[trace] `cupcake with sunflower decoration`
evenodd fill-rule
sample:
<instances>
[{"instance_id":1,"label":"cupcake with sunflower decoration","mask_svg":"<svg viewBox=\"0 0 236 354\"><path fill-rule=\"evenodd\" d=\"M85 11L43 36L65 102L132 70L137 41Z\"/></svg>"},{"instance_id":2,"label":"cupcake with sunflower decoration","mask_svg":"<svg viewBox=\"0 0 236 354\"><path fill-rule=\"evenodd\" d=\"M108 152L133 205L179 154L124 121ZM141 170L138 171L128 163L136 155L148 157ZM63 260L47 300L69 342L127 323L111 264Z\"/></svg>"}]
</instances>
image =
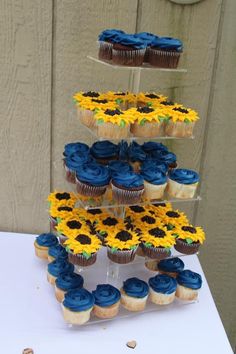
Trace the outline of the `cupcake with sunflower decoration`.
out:
<instances>
[{"instance_id":1,"label":"cupcake with sunflower decoration","mask_svg":"<svg viewBox=\"0 0 236 354\"><path fill-rule=\"evenodd\" d=\"M187 217L184 212L182 212L178 210L168 209L168 210L164 208L159 208L157 213L156 215L161 219L162 223L166 226L168 230L172 230L176 228L178 226L180 226L184 224L188 224L189 223Z\"/></svg>"},{"instance_id":2,"label":"cupcake with sunflower decoration","mask_svg":"<svg viewBox=\"0 0 236 354\"><path fill-rule=\"evenodd\" d=\"M69 255L68 256L70 262L75 265L84 266L82 267L91 265L95 263L97 258L97 253L101 247L101 242L96 236L92 235L87 231L83 229L83 230L78 231L76 237L70 237L66 240L64 244Z\"/></svg>"},{"instance_id":3,"label":"cupcake with sunflower decoration","mask_svg":"<svg viewBox=\"0 0 236 354\"><path fill-rule=\"evenodd\" d=\"M140 241L137 232L131 230L127 230L126 225L122 228L118 229L114 228L114 230L109 233L106 238L107 254L109 259L116 263L123 264L129 263L133 261L139 245Z\"/></svg>"},{"instance_id":4,"label":"cupcake with sunflower decoration","mask_svg":"<svg viewBox=\"0 0 236 354\"><path fill-rule=\"evenodd\" d=\"M114 101L118 104L120 109L124 111L128 109L132 104L134 105L136 101L136 95L130 92L119 92L109 91L105 94L105 98L109 100L110 101Z\"/></svg>"},{"instance_id":5,"label":"cupcake with sunflower decoration","mask_svg":"<svg viewBox=\"0 0 236 354\"><path fill-rule=\"evenodd\" d=\"M56 204L57 205L52 204L49 210L50 220L52 229L56 231L56 227L61 220L66 218L72 215L74 211L74 208L71 206L64 204L64 202L63 202Z\"/></svg>"},{"instance_id":6,"label":"cupcake with sunflower decoration","mask_svg":"<svg viewBox=\"0 0 236 354\"><path fill-rule=\"evenodd\" d=\"M168 121L165 127L165 131L166 135L174 137L182 138L185 137L191 137L193 134L193 130L196 122L199 118L198 113L195 111L189 108L187 108L181 105L177 105L177 106L171 108L171 112L170 115L171 117Z\"/></svg>"},{"instance_id":7,"label":"cupcake with sunflower decoration","mask_svg":"<svg viewBox=\"0 0 236 354\"><path fill-rule=\"evenodd\" d=\"M150 204L151 205L146 205L146 208L149 214L153 215L158 217L160 211L164 212L165 211L172 210L172 206L171 203L167 202L163 202L159 201L161 202Z\"/></svg>"},{"instance_id":8,"label":"cupcake with sunflower decoration","mask_svg":"<svg viewBox=\"0 0 236 354\"><path fill-rule=\"evenodd\" d=\"M198 252L200 246L205 240L205 234L202 228L200 227L195 227L189 224L184 224L181 226L176 227L173 234L176 238L176 242L175 246L174 246L177 251L184 254L194 254Z\"/></svg>"},{"instance_id":9,"label":"cupcake with sunflower decoration","mask_svg":"<svg viewBox=\"0 0 236 354\"><path fill-rule=\"evenodd\" d=\"M129 136L130 128L130 124L133 123L133 116L129 114L129 111L122 111L116 108L116 109L99 110L95 115L96 124L97 128L97 135L102 138L107 139L124 139Z\"/></svg>"},{"instance_id":10,"label":"cupcake with sunflower decoration","mask_svg":"<svg viewBox=\"0 0 236 354\"><path fill-rule=\"evenodd\" d=\"M81 219L81 217L74 215L72 215L64 220L63 218L57 226L56 229L58 233L60 243L61 243L63 246L68 237L72 238L76 237L79 233L83 231L88 232L90 231L89 227L86 222Z\"/></svg>"},{"instance_id":11,"label":"cupcake with sunflower decoration","mask_svg":"<svg viewBox=\"0 0 236 354\"><path fill-rule=\"evenodd\" d=\"M52 207L50 206L60 204L62 203L69 206L74 207L78 199L76 195L74 193L70 192L59 191L55 191L51 193L50 193L47 199L47 200L49 203L49 207Z\"/></svg>"},{"instance_id":12,"label":"cupcake with sunflower decoration","mask_svg":"<svg viewBox=\"0 0 236 354\"><path fill-rule=\"evenodd\" d=\"M110 232L114 232L114 230L116 230L120 229L122 224L122 220L113 216L110 214L104 214L98 221L95 226L95 229L97 233L97 235L101 241L104 246L106 238Z\"/></svg>"},{"instance_id":13,"label":"cupcake with sunflower decoration","mask_svg":"<svg viewBox=\"0 0 236 354\"><path fill-rule=\"evenodd\" d=\"M147 206L143 205L134 205L125 208L125 217L126 219L130 219L133 222L140 219L141 217L146 215L147 213Z\"/></svg>"},{"instance_id":14,"label":"cupcake with sunflower decoration","mask_svg":"<svg viewBox=\"0 0 236 354\"><path fill-rule=\"evenodd\" d=\"M152 107L155 103L155 105L159 104L162 101L167 99L168 98L160 94L158 94L154 92L141 92L137 94L137 107L143 107L147 106Z\"/></svg>"}]
</instances>

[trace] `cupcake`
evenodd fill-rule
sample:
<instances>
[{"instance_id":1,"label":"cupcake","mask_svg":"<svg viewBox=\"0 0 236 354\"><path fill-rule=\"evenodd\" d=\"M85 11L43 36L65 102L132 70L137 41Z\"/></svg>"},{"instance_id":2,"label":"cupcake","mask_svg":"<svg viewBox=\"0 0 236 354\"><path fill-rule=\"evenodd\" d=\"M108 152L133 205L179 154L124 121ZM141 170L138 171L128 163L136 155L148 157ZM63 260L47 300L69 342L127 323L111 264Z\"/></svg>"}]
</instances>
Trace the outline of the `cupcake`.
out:
<instances>
[{"instance_id":1,"label":"cupcake","mask_svg":"<svg viewBox=\"0 0 236 354\"><path fill-rule=\"evenodd\" d=\"M86 222L82 220L84 214L80 214L80 216L73 215L64 219L61 220L61 221L56 228L59 238L61 245L64 245L65 242L68 237L75 237L80 233L84 231L89 233L89 227L86 223Z\"/></svg>"},{"instance_id":2,"label":"cupcake","mask_svg":"<svg viewBox=\"0 0 236 354\"><path fill-rule=\"evenodd\" d=\"M175 258L165 259L161 260L157 265L157 269L160 274L166 274L172 277L176 278L180 272L184 269L184 263L180 258L176 257Z\"/></svg>"},{"instance_id":3,"label":"cupcake","mask_svg":"<svg viewBox=\"0 0 236 354\"><path fill-rule=\"evenodd\" d=\"M68 254L65 249L65 248L60 245L61 244L56 244L58 245L52 246L50 247L48 251L48 261L51 262L58 258L64 259L67 260L68 258Z\"/></svg>"},{"instance_id":4,"label":"cupcake","mask_svg":"<svg viewBox=\"0 0 236 354\"><path fill-rule=\"evenodd\" d=\"M173 169L177 167L177 158L175 154L171 152L162 150L163 151L153 151L151 155L153 159L154 159L160 162L167 164L170 169Z\"/></svg>"},{"instance_id":5,"label":"cupcake","mask_svg":"<svg viewBox=\"0 0 236 354\"><path fill-rule=\"evenodd\" d=\"M89 266L95 263L97 258L97 253L101 246L101 242L96 236L92 235L91 236L89 232L85 232L83 229L76 237L71 237L67 239L64 243L69 254L69 261L74 264L80 266L84 267L85 266Z\"/></svg>"},{"instance_id":6,"label":"cupcake","mask_svg":"<svg viewBox=\"0 0 236 354\"><path fill-rule=\"evenodd\" d=\"M112 190L112 194L113 198L117 203L122 204L132 204L140 202L144 191L144 181L142 176L138 174L131 171L124 172L120 171L120 172L113 173L111 181Z\"/></svg>"},{"instance_id":7,"label":"cupcake","mask_svg":"<svg viewBox=\"0 0 236 354\"><path fill-rule=\"evenodd\" d=\"M68 273L64 273L58 276L55 282L55 294L56 298L59 302L63 302L66 292L71 291L69 290L79 289L83 287L84 281L83 277L80 275L75 273L69 272Z\"/></svg>"},{"instance_id":8,"label":"cupcake","mask_svg":"<svg viewBox=\"0 0 236 354\"><path fill-rule=\"evenodd\" d=\"M98 37L99 45L99 49L98 56L100 60L108 60L108 61L112 59L112 55L113 39L117 37L118 34L124 34L125 32L121 30L111 29L106 29L100 33Z\"/></svg>"},{"instance_id":9,"label":"cupcake","mask_svg":"<svg viewBox=\"0 0 236 354\"><path fill-rule=\"evenodd\" d=\"M137 94L137 107L143 107L145 106L152 107L154 103L157 104L161 101L166 100L164 99L168 98L162 95L151 92L145 92L147 93L139 92L141 93Z\"/></svg>"},{"instance_id":10,"label":"cupcake","mask_svg":"<svg viewBox=\"0 0 236 354\"><path fill-rule=\"evenodd\" d=\"M156 211L156 216L157 216L161 219L162 223L166 226L168 230L172 230L176 228L178 226L180 226L184 224L188 224L188 220L186 215L182 212L178 210L175 210L159 206Z\"/></svg>"},{"instance_id":11,"label":"cupcake","mask_svg":"<svg viewBox=\"0 0 236 354\"><path fill-rule=\"evenodd\" d=\"M79 289L75 289L68 291L65 295L65 296L64 300L62 304L64 320L69 323L72 324L77 325L81 325L89 321L90 317L90 314L93 308L94 304L94 297L90 292L83 288Z\"/></svg>"},{"instance_id":12,"label":"cupcake","mask_svg":"<svg viewBox=\"0 0 236 354\"><path fill-rule=\"evenodd\" d=\"M125 172L132 172L133 170L132 166L129 163L122 161L117 160L116 162L115 160L110 162L109 161L108 168L112 177L113 173L120 172L120 171Z\"/></svg>"},{"instance_id":13,"label":"cupcake","mask_svg":"<svg viewBox=\"0 0 236 354\"><path fill-rule=\"evenodd\" d=\"M153 215L157 217L162 217L160 216L160 212L162 213L161 215L163 215L164 212L167 211L173 210L172 207L171 203L167 202L165 202L159 201L159 202L151 204L152 205L147 205L146 207L148 211L151 215Z\"/></svg>"},{"instance_id":14,"label":"cupcake","mask_svg":"<svg viewBox=\"0 0 236 354\"><path fill-rule=\"evenodd\" d=\"M176 297L177 297L182 300L193 301L197 299L198 295L198 290L201 288L202 284L202 280L201 275L190 270L182 270L177 277L177 286Z\"/></svg>"},{"instance_id":15,"label":"cupcake","mask_svg":"<svg viewBox=\"0 0 236 354\"><path fill-rule=\"evenodd\" d=\"M96 223L95 228L97 232L97 235L101 241L104 246L105 244L105 240L107 236L110 232L112 232L119 227L119 223L121 223L123 222L119 219L111 215L107 214L108 215L105 214L104 216L100 218L98 222Z\"/></svg>"},{"instance_id":16,"label":"cupcake","mask_svg":"<svg viewBox=\"0 0 236 354\"><path fill-rule=\"evenodd\" d=\"M136 95L130 92L120 92L108 91L105 96L105 98L109 100L114 101L118 104L120 109L124 111L128 109L130 106L134 106L136 103Z\"/></svg>"},{"instance_id":17,"label":"cupcake","mask_svg":"<svg viewBox=\"0 0 236 354\"><path fill-rule=\"evenodd\" d=\"M74 266L66 260L62 258L57 258L52 262L48 264L47 271L47 279L50 284L55 285L55 282L58 276L65 273L72 273L74 270Z\"/></svg>"},{"instance_id":18,"label":"cupcake","mask_svg":"<svg viewBox=\"0 0 236 354\"><path fill-rule=\"evenodd\" d=\"M172 108L170 111L170 118L167 123L165 127L165 134L172 137L183 138L188 137L192 137L193 135L193 130L196 122L199 118L197 112L189 108L186 108L181 105L177 105L177 106Z\"/></svg>"},{"instance_id":19,"label":"cupcake","mask_svg":"<svg viewBox=\"0 0 236 354\"><path fill-rule=\"evenodd\" d=\"M81 102L85 101L87 99L89 103L89 99L101 99L103 98L99 92L89 91L87 92L77 92L73 97L74 102L76 105L77 109L77 113L78 117L84 125L90 127L94 127L94 125L95 123L93 118L94 114L93 110L87 109L86 110L83 104L83 107L80 106Z\"/></svg>"},{"instance_id":20,"label":"cupcake","mask_svg":"<svg viewBox=\"0 0 236 354\"><path fill-rule=\"evenodd\" d=\"M54 234L48 233L42 233L44 234L40 234L36 239L34 243L35 251L36 256L42 259L48 259L48 251L49 247L54 246L58 244L58 240Z\"/></svg>"},{"instance_id":21,"label":"cupcake","mask_svg":"<svg viewBox=\"0 0 236 354\"><path fill-rule=\"evenodd\" d=\"M116 160L118 159L119 149L118 145L115 144L107 140L103 141L98 141L93 144L90 150L91 155L96 159L96 161L102 164L107 164L112 160Z\"/></svg>"},{"instance_id":22,"label":"cupcake","mask_svg":"<svg viewBox=\"0 0 236 354\"><path fill-rule=\"evenodd\" d=\"M89 154L89 146L87 144L80 142L77 142L73 143L69 143L65 145L63 155L65 158L70 156L76 153L83 154Z\"/></svg>"},{"instance_id":23,"label":"cupcake","mask_svg":"<svg viewBox=\"0 0 236 354\"><path fill-rule=\"evenodd\" d=\"M130 278L123 282L123 286L120 291L121 293L121 304L129 311L141 311L145 309L148 296L149 292L149 288L148 284L144 281L135 277L131 278Z\"/></svg>"},{"instance_id":24,"label":"cupcake","mask_svg":"<svg viewBox=\"0 0 236 354\"><path fill-rule=\"evenodd\" d=\"M61 220L66 218L69 217L74 214L75 207L74 209L72 206L65 205L63 201L62 203L54 205L53 203L51 207L50 206L49 212L51 224L52 229L55 231L58 224Z\"/></svg>"},{"instance_id":25,"label":"cupcake","mask_svg":"<svg viewBox=\"0 0 236 354\"><path fill-rule=\"evenodd\" d=\"M194 254L198 252L200 246L205 240L205 234L202 228L200 227L193 227L192 225L186 224L185 225L179 226L175 228L174 232L174 236L176 236L176 240L175 249L179 252L183 253L184 254Z\"/></svg>"},{"instance_id":26,"label":"cupcake","mask_svg":"<svg viewBox=\"0 0 236 354\"><path fill-rule=\"evenodd\" d=\"M95 301L94 305L93 312L96 317L104 319L108 318L112 318L116 316L118 314L121 294L119 290L113 286L109 284L99 284L101 285L97 285L96 290L92 291Z\"/></svg>"},{"instance_id":27,"label":"cupcake","mask_svg":"<svg viewBox=\"0 0 236 354\"><path fill-rule=\"evenodd\" d=\"M134 141L130 144L130 145L128 149L128 154L129 160L134 170L134 171L139 172L141 165L146 159L147 158L147 154L145 153L140 145Z\"/></svg>"},{"instance_id":28,"label":"cupcake","mask_svg":"<svg viewBox=\"0 0 236 354\"><path fill-rule=\"evenodd\" d=\"M138 32L140 33L135 33L135 37L136 37L143 41L146 45L146 49L144 57L144 63L148 63L149 61L149 49L151 46L154 40L155 39L159 37L151 33L147 32Z\"/></svg>"},{"instance_id":29,"label":"cupcake","mask_svg":"<svg viewBox=\"0 0 236 354\"><path fill-rule=\"evenodd\" d=\"M153 151L167 151L168 153L168 148L164 144L156 142L150 141L148 142L146 142L141 145L143 146L141 146L144 152L149 155L149 154L151 155Z\"/></svg>"},{"instance_id":30,"label":"cupcake","mask_svg":"<svg viewBox=\"0 0 236 354\"><path fill-rule=\"evenodd\" d=\"M177 39L173 38L165 37L158 37L160 38L155 38L152 43L151 47L149 50L149 56L148 58L151 65L162 68L168 68L172 69L177 68L180 56L183 50L183 45L181 41Z\"/></svg>"},{"instance_id":31,"label":"cupcake","mask_svg":"<svg viewBox=\"0 0 236 354\"><path fill-rule=\"evenodd\" d=\"M77 153L74 153L64 159L64 166L66 173L66 180L70 183L75 183L76 179L76 173L77 169L79 169L81 165L86 164L84 163L89 163L93 161L93 158L87 153L75 152Z\"/></svg>"},{"instance_id":32,"label":"cupcake","mask_svg":"<svg viewBox=\"0 0 236 354\"><path fill-rule=\"evenodd\" d=\"M168 164L159 161L149 157L144 161L143 162L141 166L141 172L143 169L143 171L151 169L156 169L160 171L166 175L169 169Z\"/></svg>"},{"instance_id":33,"label":"cupcake","mask_svg":"<svg viewBox=\"0 0 236 354\"><path fill-rule=\"evenodd\" d=\"M113 40L112 59L113 64L131 66L141 66L143 63L145 53L146 49L146 44L141 40L137 38L133 35L124 34L120 34Z\"/></svg>"},{"instance_id":34,"label":"cupcake","mask_svg":"<svg viewBox=\"0 0 236 354\"><path fill-rule=\"evenodd\" d=\"M149 166L145 168L145 165L144 167L142 166L141 170L141 174L144 179L144 189L145 187L144 197L150 200L163 198L164 193L167 183L167 178L166 174L157 167L153 167Z\"/></svg>"},{"instance_id":35,"label":"cupcake","mask_svg":"<svg viewBox=\"0 0 236 354\"><path fill-rule=\"evenodd\" d=\"M167 190L168 194L172 197L183 199L193 198L195 194L198 184L199 180L199 176L197 172L192 170L186 169L177 169L170 171L168 177L168 183Z\"/></svg>"},{"instance_id":36,"label":"cupcake","mask_svg":"<svg viewBox=\"0 0 236 354\"><path fill-rule=\"evenodd\" d=\"M93 162L89 163L80 166L80 168L76 172L76 188L78 193L83 196L96 197L100 196L104 194L108 185L110 181L110 176L108 168L104 166L98 164L98 163Z\"/></svg>"},{"instance_id":37,"label":"cupcake","mask_svg":"<svg viewBox=\"0 0 236 354\"><path fill-rule=\"evenodd\" d=\"M171 303L174 301L177 287L177 283L176 279L165 274L161 274L153 277L149 279L150 295L150 299L154 304L161 305L166 305Z\"/></svg>"},{"instance_id":38,"label":"cupcake","mask_svg":"<svg viewBox=\"0 0 236 354\"><path fill-rule=\"evenodd\" d=\"M140 242L139 237L136 232L131 230L127 230L126 226L124 224L123 229L118 229L114 228L106 237L105 241L107 248L107 255L109 259L116 263L123 264L129 263L134 260L137 249Z\"/></svg>"},{"instance_id":39,"label":"cupcake","mask_svg":"<svg viewBox=\"0 0 236 354\"><path fill-rule=\"evenodd\" d=\"M67 192L62 192L56 191L51 193L50 193L47 199L51 208L52 205L56 206L55 205L63 203L65 205L71 206L74 207L76 202L77 202L77 198L75 194L72 191L71 193Z\"/></svg>"},{"instance_id":40,"label":"cupcake","mask_svg":"<svg viewBox=\"0 0 236 354\"><path fill-rule=\"evenodd\" d=\"M146 210L146 206L138 205L134 205L125 208L125 215L126 219L127 217L131 218L132 221L134 221L138 218L139 219L143 216L145 216L147 212Z\"/></svg>"}]
</instances>

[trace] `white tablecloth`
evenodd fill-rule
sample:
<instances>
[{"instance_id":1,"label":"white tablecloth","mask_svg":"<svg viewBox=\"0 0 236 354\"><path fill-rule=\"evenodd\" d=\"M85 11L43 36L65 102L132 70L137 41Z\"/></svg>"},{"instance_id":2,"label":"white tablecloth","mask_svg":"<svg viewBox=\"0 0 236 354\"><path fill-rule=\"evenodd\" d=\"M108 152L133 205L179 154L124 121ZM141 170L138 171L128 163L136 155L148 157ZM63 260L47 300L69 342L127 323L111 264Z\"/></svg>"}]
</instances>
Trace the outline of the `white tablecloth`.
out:
<instances>
[{"instance_id":1,"label":"white tablecloth","mask_svg":"<svg viewBox=\"0 0 236 354\"><path fill-rule=\"evenodd\" d=\"M1 275L0 308L1 312L0 353L5 354L20 354L24 348L29 347L33 348L35 354L85 354L89 353L116 354L127 353L132 350L126 346L126 341L137 340L137 346L133 352L145 354L153 353L158 354L233 354L204 275L203 276L203 286L201 290L198 303L150 313L140 314L134 317L120 319L103 323L99 323L78 328L68 328L62 317L60 306L55 299L52 288L46 281L45 263L35 257L33 245L35 235L7 233L0 233L1 241ZM184 257L185 266L203 275L197 256Z\"/></svg>"}]
</instances>

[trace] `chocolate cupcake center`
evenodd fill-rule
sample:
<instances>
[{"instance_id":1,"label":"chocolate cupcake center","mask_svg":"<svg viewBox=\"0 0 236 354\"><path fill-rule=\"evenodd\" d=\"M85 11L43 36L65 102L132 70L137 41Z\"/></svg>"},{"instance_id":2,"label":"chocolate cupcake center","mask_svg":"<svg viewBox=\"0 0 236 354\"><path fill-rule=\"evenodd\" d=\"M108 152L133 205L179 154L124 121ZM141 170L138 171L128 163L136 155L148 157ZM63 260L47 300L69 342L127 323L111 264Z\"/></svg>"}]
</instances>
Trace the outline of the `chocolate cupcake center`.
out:
<instances>
[{"instance_id":1,"label":"chocolate cupcake center","mask_svg":"<svg viewBox=\"0 0 236 354\"><path fill-rule=\"evenodd\" d=\"M154 224L155 222L155 218L154 218L150 216L145 216L141 218L141 221L146 222L148 224Z\"/></svg>"},{"instance_id":2,"label":"chocolate cupcake center","mask_svg":"<svg viewBox=\"0 0 236 354\"><path fill-rule=\"evenodd\" d=\"M58 211L68 211L68 212L73 210L73 208L66 206L61 206L63 207L58 207Z\"/></svg>"},{"instance_id":3,"label":"chocolate cupcake center","mask_svg":"<svg viewBox=\"0 0 236 354\"><path fill-rule=\"evenodd\" d=\"M73 221L69 221L68 220L67 225L70 229L80 229L82 225L79 221L75 220L71 220Z\"/></svg>"},{"instance_id":4,"label":"chocolate cupcake center","mask_svg":"<svg viewBox=\"0 0 236 354\"><path fill-rule=\"evenodd\" d=\"M149 113L154 111L154 109L146 106L145 107L141 107L137 108L137 111L141 113Z\"/></svg>"},{"instance_id":5,"label":"chocolate cupcake center","mask_svg":"<svg viewBox=\"0 0 236 354\"><path fill-rule=\"evenodd\" d=\"M150 230L149 229L149 234L155 237L157 237L161 238L165 237L166 234L165 231L157 227L155 228L154 228Z\"/></svg>"},{"instance_id":6,"label":"chocolate cupcake center","mask_svg":"<svg viewBox=\"0 0 236 354\"><path fill-rule=\"evenodd\" d=\"M89 91L82 94L84 95L82 96L87 97L99 97L99 93L97 92Z\"/></svg>"},{"instance_id":7,"label":"chocolate cupcake center","mask_svg":"<svg viewBox=\"0 0 236 354\"><path fill-rule=\"evenodd\" d=\"M145 209L143 207L139 206L131 206L130 209L135 212L140 213L145 211Z\"/></svg>"},{"instance_id":8,"label":"chocolate cupcake center","mask_svg":"<svg viewBox=\"0 0 236 354\"><path fill-rule=\"evenodd\" d=\"M102 213L101 209L91 209L87 210L87 213L89 213L93 215L101 214Z\"/></svg>"},{"instance_id":9,"label":"chocolate cupcake center","mask_svg":"<svg viewBox=\"0 0 236 354\"><path fill-rule=\"evenodd\" d=\"M185 231L189 232L193 234L195 234L197 232L196 229L196 228L189 226L182 226L182 230Z\"/></svg>"},{"instance_id":10,"label":"chocolate cupcake center","mask_svg":"<svg viewBox=\"0 0 236 354\"><path fill-rule=\"evenodd\" d=\"M117 109L111 110L112 109L108 109L106 110L105 110L104 114L112 116L117 115L121 115L124 113L122 112L121 111Z\"/></svg>"},{"instance_id":11,"label":"chocolate cupcake center","mask_svg":"<svg viewBox=\"0 0 236 354\"><path fill-rule=\"evenodd\" d=\"M132 235L127 231L120 231L120 233L119 231L115 237L116 238L120 240L121 241L125 242L132 239Z\"/></svg>"},{"instance_id":12,"label":"chocolate cupcake center","mask_svg":"<svg viewBox=\"0 0 236 354\"><path fill-rule=\"evenodd\" d=\"M177 218L181 217L180 216L180 214L174 211L167 211L166 214L168 217Z\"/></svg>"},{"instance_id":13,"label":"chocolate cupcake center","mask_svg":"<svg viewBox=\"0 0 236 354\"><path fill-rule=\"evenodd\" d=\"M55 197L57 198L55 199L62 200L69 200L70 198L70 194L66 192L62 193L56 193Z\"/></svg>"},{"instance_id":14,"label":"chocolate cupcake center","mask_svg":"<svg viewBox=\"0 0 236 354\"><path fill-rule=\"evenodd\" d=\"M158 98L156 99L160 98L158 95L152 94L146 94L145 96L148 98L153 99Z\"/></svg>"},{"instance_id":15,"label":"chocolate cupcake center","mask_svg":"<svg viewBox=\"0 0 236 354\"><path fill-rule=\"evenodd\" d=\"M92 102L101 103L103 104L108 103L108 100L104 99L92 99Z\"/></svg>"},{"instance_id":16,"label":"chocolate cupcake center","mask_svg":"<svg viewBox=\"0 0 236 354\"><path fill-rule=\"evenodd\" d=\"M168 106L174 105L174 102L170 101L163 101L159 103L166 106Z\"/></svg>"},{"instance_id":17,"label":"chocolate cupcake center","mask_svg":"<svg viewBox=\"0 0 236 354\"><path fill-rule=\"evenodd\" d=\"M79 235L75 238L76 240L77 241L84 245L85 244L91 244L91 240L90 237L86 236L88 235L81 234Z\"/></svg>"},{"instance_id":18,"label":"chocolate cupcake center","mask_svg":"<svg viewBox=\"0 0 236 354\"><path fill-rule=\"evenodd\" d=\"M103 219L103 224L109 226L115 226L118 222L116 218L108 217L104 220Z\"/></svg>"},{"instance_id":19,"label":"chocolate cupcake center","mask_svg":"<svg viewBox=\"0 0 236 354\"><path fill-rule=\"evenodd\" d=\"M182 113L187 114L189 113L187 109L184 109L180 107L176 108L173 108L174 111L178 111Z\"/></svg>"}]
</instances>

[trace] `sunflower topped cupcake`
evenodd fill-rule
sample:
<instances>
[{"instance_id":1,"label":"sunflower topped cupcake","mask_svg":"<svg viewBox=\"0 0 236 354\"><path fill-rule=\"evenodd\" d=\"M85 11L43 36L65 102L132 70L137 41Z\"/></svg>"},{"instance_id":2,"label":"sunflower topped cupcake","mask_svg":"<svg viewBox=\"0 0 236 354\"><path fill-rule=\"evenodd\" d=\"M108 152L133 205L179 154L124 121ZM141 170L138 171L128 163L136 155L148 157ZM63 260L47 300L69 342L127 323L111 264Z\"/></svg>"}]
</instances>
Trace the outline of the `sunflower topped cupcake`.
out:
<instances>
[{"instance_id":1,"label":"sunflower topped cupcake","mask_svg":"<svg viewBox=\"0 0 236 354\"><path fill-rule=\"evenodd\" d=\"M168 230L172 230L176 228L174 227L180 226L184 224L188 224L188 220L186 215L182 212L178 210L167 210L164 208L159 208L157 213L156 215L161 219L162 223L166 226Z\"/></svg>"},{"instance_id":2,"label":"sunflower topped cupcake","mask_svg":"<svg viewBox=\"0 0 236 354\"><path fill-rule=\"evenodd\" d=\"M72 215L66 219L62 219L60 223L56 226L56 230L57 230L60 242L64 247L65 241L69 238L74 238L81 232L85 232L83 231L90 233L90 229L86 221L84 221L79 217L75 215Z\"/></svg>"},{"instance_id":3,"label":"sunflower topped cupcake","mask_svg":"<svg viewBox=\"0 0 236 354\"><path fill-rule=\"evenodd\" d=\"M139 107L148 106L152 107L155 104L157 104L162 101L167 99L167 97L163 96L163 95L152 92L139 92L141 93L137 94L137 106Z\"/></svg>"},{"instance_id":4,"label":"sunflower topped cupcake","mask_svg":"<svg viewBox=\"0 0 236 354\"><path fill-rule=\"evenodd\" d=\"M189 224L183 224L183 225L176 227L173 234L176 238L176 242L175 249L180 252L186 254L192 254L196 253L199 249L200 245L205 241L205 234L202 228L200 227L195 227Z\"/></svg>"},{"instance_id":5,"label":"sunflower topped cupcake","mask_svg":"<svg viewBox=\"0 0 236 354\"><path fill-rule=\"evenodd\" d=\"M104 96L104 98L108 99L110 101L114 101L119 105L120 109L125 110L129 108L129 105L136 102L136 95L130 92L120 92L108 91Z\"/></svg>"},{"instance_id":6,"label":"sunflower topped cupcake","mask_svg":"<svg viewBox=\"0 0 236 354\"><path fill-rule=\"evenodd\" d=\"M103 245L105 245L105 241L110 232L114 232L116 230L122 229L123 221L120 219L115 217L110 214L104 214L97 222L95 225L95 230L97 231L97 235L102 242Z\"/></svg>"},{"instance_id":7,"label":"sunflower topped cupcake","mask_svg":"<svg viewBox=\"0 0 236 354\"><path fill-rule=\"evenodd\" d=\"M95 98L100 99L98 98L102 99L103 98L103 94L99 93L101 92L94 91L90 91L86 92L81 91L74 94L73 99L75 103L79 102L87 98Z\"/></svg>"},{"instance_id":8,"label":"sunflower topped cupcake","mask_svg":"<svg viewBox=\"0 0 236 354\"><path fill-rule=\"evenodd\" d=\"M167 124L165 128L165 132L168 136L179 137L191 137L193 134L193 130L195 123L199 118L198 113L195 111L189 108L187 108L181 105L175 105L175 107L172 107L171 110L170 114L171 118L169 119Z\"/></svg>"},{"instance_id":9,"label":"sunflower topped cupcake","mask_svg":"<svg viewBox=\"0 0 236 354\"><path fill-rule=\"evenodd\" d=\"M65 206L66 205L73 207L74 207L76 202L77 202L77 196L73 193L71 192L55 191L51 193L50 193L47 199L51 208L52 204L53 205L61 204L63 202Z\"/></svg>"}]
</instances>

